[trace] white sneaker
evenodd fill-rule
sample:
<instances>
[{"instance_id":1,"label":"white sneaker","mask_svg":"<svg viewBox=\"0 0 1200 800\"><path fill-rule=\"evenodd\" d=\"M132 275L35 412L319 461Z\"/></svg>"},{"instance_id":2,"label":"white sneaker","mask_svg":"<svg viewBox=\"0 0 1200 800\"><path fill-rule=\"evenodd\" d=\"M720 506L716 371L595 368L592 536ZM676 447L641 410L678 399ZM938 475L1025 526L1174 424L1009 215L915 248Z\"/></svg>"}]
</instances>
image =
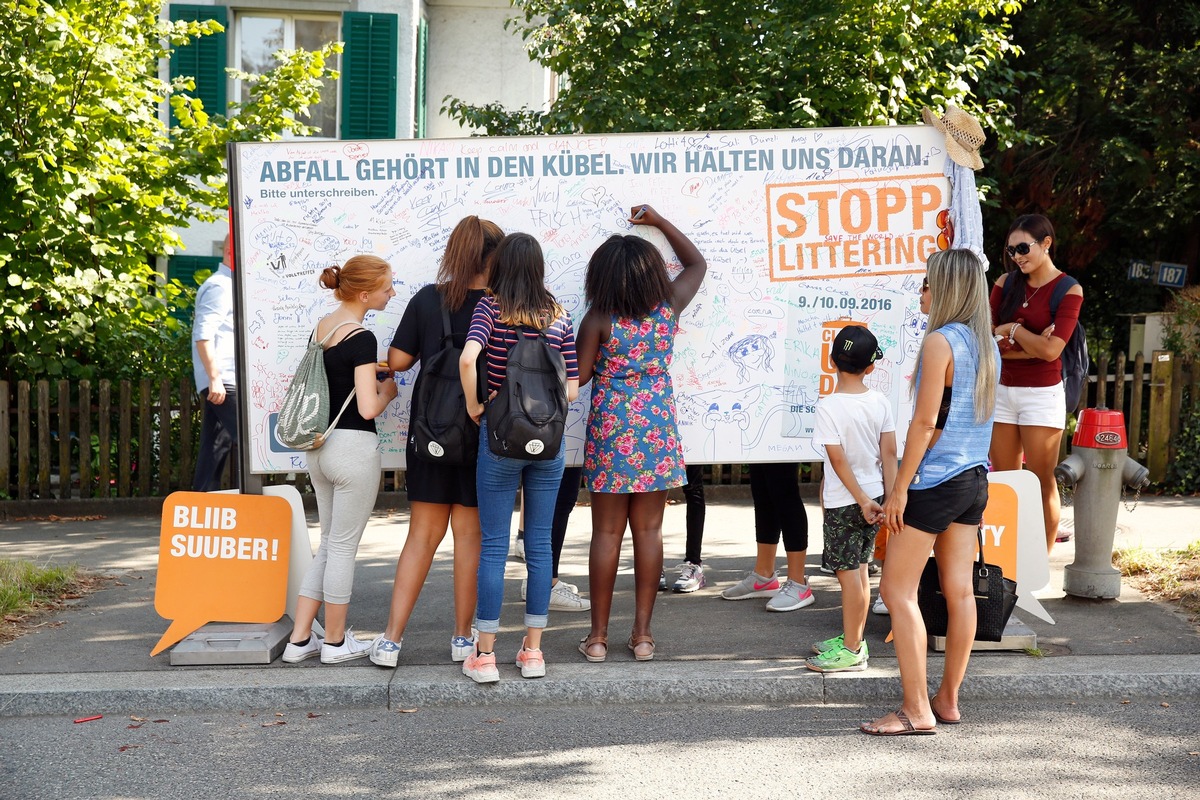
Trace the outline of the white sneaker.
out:
<instances>
[{"instance_id":1,"label":"white sneaker","mask_svg":"<svg viewBox=\"0 0 1200 800\"><path fill-rule=\"evenodd\" d=\"M801 583L788 579L783 585L775 596L770 599L766 605L767 611L786 612L803 608L815 602L815 598L807 583Z\"/></svg>"},{"instance_id":2,"label":"white sneaker","mask_svg":"<svg viewBox=\"0 0 1200 800\"><path fill-rule=\"evenodd\" d=\"M886 606L881 596L876 598L871 610L873 613L879 615L890 615L890 612Z\"/></svg>"},{"instance_id":3,"label":"white sneaker","mask_svg":"<svg viewBox=\"0 0 1200 800\"><path fill-rule=\"evenodd\" d=\"M313 657L318 656L321 652L323 641L320 637L310 633L309 641L304 645L297 645L289 641L286 646L281 661L288 663L298 663Z\"/></svg>"},{"instance_id":4,"label":"white sneaker","mask_svg":"<svg viewBox=\"0 0 1200 800\"><path fill-rule=\"evenodd\" d=\"M550 610L580 612L589 611L591 607L590 601L581 597L575 587L560 580L557 584L552 586L549 604Z\"/></svg>"},{"instance_id":5,"label":"white sneaker","mask_svg":"<svg viewBox=\"0 0 1200 800\"><path fill-rule=\"evenodd\" d=\"M672 590L676 593L692 593L706 586L706 579L701 565L685 562L681 565L679 577L673 583Z\"/></svg>"},{"instance_id":6,"label":"white sneaker","mask_svg":"<svg viewBox=\"0 0 1200 800\"><path fill-rule=\"evenodd\" d=\"M321 649L321 663L326 664L339 663L367 657L371 654L372 643L359 640L354 637L352 629L346 628L344 642L339 646L333 646L327 643L323 643Z\"/></svg>"},{"instance_id":7,"label":"white sneaker","mask_svg":"<svg viewBox=\"0 0 1200 800\"><path fill-rule=\"evenodd\" d=\"M573 594L578 595L579 591L576 585L561 580L553 587L563 586ZM527 579L523 579L521 585L520 597L523 600L527 599ZM554 608L553 589L552 587L551 608Z\"/></svg>"},{"instance_id":8,"label":"white sneaker","mask_svg":"<svg viewBox=\"0 0 1200 800\"><path fill-rule=\"evenodd\" d=\"M398 663L398 657L401 649L402 641L398 642L387 639L382 633L372 641L369 654L370 660L379 667L396 668Z\"/></svg>"},{"instance_id":9,"label":"white sneaker","mask_svg":"<svg viewBox=\"0 0 1200 800\"><path fill-rule=\"evenodd\" d=\"M464 662L474 649L478 634L476 629L472 628L470 638L461 636L456 636L452 637L451 646L451 656L453 662Z\"/></svg>"}]
</instances>

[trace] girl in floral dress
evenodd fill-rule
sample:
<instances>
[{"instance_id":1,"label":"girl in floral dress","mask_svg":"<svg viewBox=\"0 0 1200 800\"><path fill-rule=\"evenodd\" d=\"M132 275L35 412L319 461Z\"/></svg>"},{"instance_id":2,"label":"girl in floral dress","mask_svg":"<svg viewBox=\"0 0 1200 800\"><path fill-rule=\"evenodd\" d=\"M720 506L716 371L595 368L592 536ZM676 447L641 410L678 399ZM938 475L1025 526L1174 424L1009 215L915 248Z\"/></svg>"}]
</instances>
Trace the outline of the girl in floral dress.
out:
<instances>
[{"instance_id":1,"label":"girl in floral dress","mask_svg":"<svg viewBox=\"0 0 1200 800\"><path fill-rule=\"evenodd\" d=\"M684 267L674 281L669 278L663 256L656 246L639 236L613 236L597 249L588 265L584 288L590 308L581 324L578 341L580 384L595 378L584 459L584 478L591 493L593 531L590 550L591 631L578 647L589 661L604 661L608 652L608 627L614 583L626 525L632 530L635 565L635 618L628 646L637 660L652 660L655 647L650 624L662 569L662 523L668 489L686 482L669 368L679 315L701 287L707 264L692 241L647 204L632 209L630 223L658 227Z\"/></svg>"}]
</instances>

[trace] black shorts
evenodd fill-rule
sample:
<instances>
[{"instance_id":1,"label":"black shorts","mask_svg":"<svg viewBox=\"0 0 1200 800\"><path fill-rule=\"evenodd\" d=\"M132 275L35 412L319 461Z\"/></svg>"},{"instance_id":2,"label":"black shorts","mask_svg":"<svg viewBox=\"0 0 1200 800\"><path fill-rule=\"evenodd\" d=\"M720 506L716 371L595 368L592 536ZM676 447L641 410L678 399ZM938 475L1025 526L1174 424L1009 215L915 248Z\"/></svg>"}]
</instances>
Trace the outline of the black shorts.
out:
<instances>
[{"instance_id":1,"label":"black shorts","mask_svg":"<svg viewBox=\"0 0 1200 800\"><path fill-rule=\"evenodd\" d=\"M905 525L933 534L942 533L953 523L975 526L981 523L988 498L988 480L986 466L977 466L929 489L910 490L903 517Z\"/></svg>"},{"instance_id":2,"label":"black shorts","mask_svg":"<svg viewBox=\"0 0 1200 800\"><path fill-rule=\"evenodd\" d=\"M406 450L407 469L405 473L407 495L410 502L421 502L445 505L460 505L466 507L477 507L476 474L476 464L450 466L426 461L414 455L413 449L410 445Z\"/></svg>"}]
</instances>

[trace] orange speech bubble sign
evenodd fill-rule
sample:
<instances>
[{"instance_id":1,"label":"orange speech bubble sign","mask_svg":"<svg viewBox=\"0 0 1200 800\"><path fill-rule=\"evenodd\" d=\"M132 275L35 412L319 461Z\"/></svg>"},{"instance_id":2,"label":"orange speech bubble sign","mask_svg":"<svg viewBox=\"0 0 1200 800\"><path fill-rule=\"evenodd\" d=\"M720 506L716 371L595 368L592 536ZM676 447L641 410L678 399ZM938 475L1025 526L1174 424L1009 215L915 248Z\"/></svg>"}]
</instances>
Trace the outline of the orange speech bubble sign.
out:
<instances>
[{"instance_id":1,"label":"orange speech bubble sign","mask_svg":"<svg viewBox=\"0 0 1200 800\"><path fill-rule=\"evenodd\" d=\"M168 496L163 505L155 605L156 613L172 622L151 653L152 657L209 622L274 622L282 616L285 607L290 543L291 506L281 497L212 493L176 492Z\"/></svg>"},{"instance_id":2,"label":"orange speech bubble sign","mask_svg":"<svg viewBox=\"0 0 1200 800\"><path fill-rule=\"evenodd\" d=\"M1018 580L1018 551L1017 542L1018 520L1018 499L1016 493L1012 487L1002 484L990 483L989 488L989 497L982 524L985 560L1000 567L1005 576Z\"/></svg>"}]
</instances>

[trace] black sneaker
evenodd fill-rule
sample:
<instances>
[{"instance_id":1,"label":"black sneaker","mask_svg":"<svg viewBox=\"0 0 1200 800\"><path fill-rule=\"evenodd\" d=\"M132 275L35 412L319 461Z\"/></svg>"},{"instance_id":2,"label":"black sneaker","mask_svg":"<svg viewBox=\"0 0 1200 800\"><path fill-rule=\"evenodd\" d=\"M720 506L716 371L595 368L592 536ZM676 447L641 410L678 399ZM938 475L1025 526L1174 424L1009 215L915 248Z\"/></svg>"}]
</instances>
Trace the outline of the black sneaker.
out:
<instances>
[{"instance_id":1,"label":"black sneaker","mask_svg":"<svg viewBox=\"0 0 1200 800\"><path fill-rule=\"evenodd\" d=\"M668 585L665 573L665 569L660 575L659 590L660 592L664 592L668 590Z\"/></svg>"},{"instance_id":2,"label":"black sneaker","mask_svg":"<svg viewBox=\"0 0 1200 800\"><path fill-rule=\"evenodd\" d=\"M819 569L820 572L827 575L836 575L835 571L828 565L825 554L822 554L821 563Z\"/></svg>"}]
</instances>

